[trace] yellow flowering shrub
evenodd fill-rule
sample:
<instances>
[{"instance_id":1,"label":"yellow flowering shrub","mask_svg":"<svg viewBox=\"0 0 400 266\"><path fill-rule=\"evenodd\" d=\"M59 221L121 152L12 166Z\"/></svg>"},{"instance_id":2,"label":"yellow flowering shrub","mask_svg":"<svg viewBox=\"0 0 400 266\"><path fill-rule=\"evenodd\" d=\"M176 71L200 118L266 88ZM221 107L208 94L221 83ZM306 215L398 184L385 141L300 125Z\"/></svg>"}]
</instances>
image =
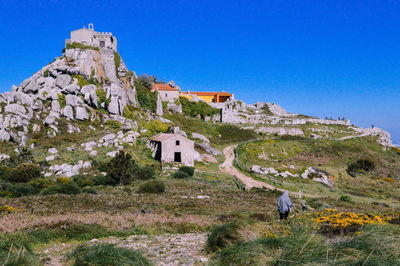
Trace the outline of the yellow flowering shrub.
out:
<instances>
[{"instance_id":1,"label":"yellow flowering shrub","mask_svg":"<svg viewBox=\"0 0 400 266\"><path fill-rule=\"evenodd\" d=\"M9 214L14 212L17 211L17 208L7 205L3 205L5 206L0 206L0 214L3 215Z\"/></svg>"},{"instance_id":2,"label":"yellow flowering shrub","mask_svg":"<svg viewBox=\"0 0 400 266\"><path fill-rule=\"evenodd\" d=\"M396 152L400 153L400 148L393 146L393 148Z\"/></svg>"},{"instance_id":3,"label":"yellow flowering shrub","mask_svg":"<svg viewBox=\"0 0 400 266\"><path fill-rule=\"evenodd\" d=\"M384 215L375 215L364 213L339 212L335 209L326 209L325 211L319 212L314 213L314 221L321 225L322 232L327 233L334 233L332 234L344 233L357 232L361 226L369 224L384 224L392 219L390 216Z\"/></svg>"},{"instance_id":4,"label":"yellow flowering shrub","mask_svg":"<svg viewBox=\"0 0 400 266\"><path fill-rule=\"evenodd\" d=\"M70 178L66 177L61 177L57 179L58 184L59 183L66 184L70 183L71 179L70 181Z\"/></svg>"}]
</instances>

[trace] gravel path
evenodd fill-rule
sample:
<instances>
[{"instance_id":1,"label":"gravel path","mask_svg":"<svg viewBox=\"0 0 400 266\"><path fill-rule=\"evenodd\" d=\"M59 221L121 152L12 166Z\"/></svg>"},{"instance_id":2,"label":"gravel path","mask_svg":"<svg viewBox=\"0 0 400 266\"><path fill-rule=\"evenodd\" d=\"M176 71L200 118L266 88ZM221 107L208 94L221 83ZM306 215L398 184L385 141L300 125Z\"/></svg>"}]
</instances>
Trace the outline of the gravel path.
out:
<instances>
[{"instance_id":1,"label":"gravel path","mask_svg":"<svg viewBox=\"0 0 400 266\"><path fill-rule=\"evenodd\" d=\"M93 243L112 243L118 246L142 251L144 255L156 265L208 265L209 256L203 251L206 241L206 233L202 233L200 234L169 234L156 236L138 235L134 235L124 239L117 238L113 237L100 240L94 239L88 242ZM76 242L72 244L64 244L52 246L44 251L44 254L48 256L49 259L45 265L50 266L66 265L66 260L63 261L65 255L69 253L72 249L78 245Z\"/></svg>"}]
</instances>

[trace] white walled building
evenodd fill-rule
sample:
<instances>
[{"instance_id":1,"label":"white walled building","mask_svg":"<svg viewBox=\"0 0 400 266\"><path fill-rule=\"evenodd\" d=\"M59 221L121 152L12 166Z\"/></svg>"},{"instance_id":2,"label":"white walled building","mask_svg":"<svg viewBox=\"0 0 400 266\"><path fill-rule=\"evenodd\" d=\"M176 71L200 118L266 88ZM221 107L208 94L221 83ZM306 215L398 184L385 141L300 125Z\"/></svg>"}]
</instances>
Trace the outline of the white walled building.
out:
<instances>
[{"instance_id":1,"label":"white walled building","mask_svg":"<svg viewBox=\"0 0 400 266\"><path fill-rule=\"evenodd\" d=\"M93 24L89 24L87 29L84 25L84 27L80 29L71 32L71 38L65 40L65 45L70 44L75 42L80 43L91 46L95 46L95 47L112 49L116 51L117 49L117 37L113 36L111 32L98 32L94 31Z\"/></svg>"}]
</instances>

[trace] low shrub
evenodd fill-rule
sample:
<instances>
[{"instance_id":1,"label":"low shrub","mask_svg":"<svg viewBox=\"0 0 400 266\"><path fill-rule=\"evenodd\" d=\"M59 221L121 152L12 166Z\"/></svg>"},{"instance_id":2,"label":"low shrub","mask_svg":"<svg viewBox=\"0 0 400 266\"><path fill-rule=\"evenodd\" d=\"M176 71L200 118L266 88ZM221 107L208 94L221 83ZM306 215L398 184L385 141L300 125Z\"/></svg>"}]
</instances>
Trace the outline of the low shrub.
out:
<instances>
[{"instance_id":1,"label":"low shrub","mask_svg":"<svg viewBox=\"0 0 400 266\"><path fill-rule=\"evenodd\" d=\"M135 179L136 180L147 180L154 179L155 177L155 171L153 168L145 166L146 167L138 167L135 174L134 173Z\"/></svg>"},{"instance_id":2,"label":"low shrub","mask_svg":"<svg viewBox=\"0 0 400 266\"><path fill-rule=\"evenodd\" d=\"M137 192L140 193L151 193L160 194L164 192L165 190L165 183L159 180L150 180L143 183L141 183L139 187Z\"/></svg>"},{"instance_id":3,"label":"low shrub","mask_svg":"<svg viewBox=\"0 0 400 266\"><path fill-rule=\"evenodd\" d=\"M94 186L96 184L92 177L82 176L78 175L73 177L73 182L77 184L80 187Z\"/></svg>"},{"instance_id":4,"label":"low shrub","mask_svg":"<svg viewBox=\"0 0 400 266\"><path fill-rule=\"evenodd\" d=\"M11 174L12 170L12 168L6 166L2 166L1 168L0 166L0 180L7 181L8 181L9 178Z\"/></svg>"},{"instance_id":5,"label":"low shrub","mask_svg":"<svg viewBox=\"0 0 400 266\"><path fill-rule=\"evenodd\" d=\"M102 185L106 186L107 185L111 185L113 184L113 180L108 177L109 176L97 175L99 176L94 176L92 179L95 184L95 185L99 186L97 185Z\"/></svg>"},{"instance_id":6,"label":"low shrub","mask_svg":"<svg viewBox=\"0 0 400 266\"><path fill-rule=\"evenodd\" d=\"M375 163L368 159L360 159L348 165L348 167L346 171L349 175L353 177L357 177L358 175L359 174L363 172L370 172L374 170L375 168Z\"/></svg>"},{"instance_id":7,"label":"low shrub","mask_svg":"<svg viewBox=\"0 0 400 266\"><path fill-rule=\"evenodd\" d=\"M44 77L48 77L49 75L49 71L50 70L46 69L43 74Z\"/></svg>"},{"instance_id":8,"label":"low shrub","mask_svg":"<svg viewBox=\"0 0 400 266\"><path fill-rule=\"evenodd\" d=\"M206 245L206 251L209 253L215 252L239 242L244 241L250 241L256 239L256 234L247 228L247 226L244 222L238 221L233 221L228 223L216 226L211 229L208 235Z\"/></svg>"},{"instance_id":9,"label":"low shrub","mask_svg":"<svg viewBox=\"0 0 400 266\"><path fill-rule=\"evenodd\" d=\"M354 202L351 197L346 195L342 195L340 198L341 201L347 202L353 204Z\"/></svg>"},{"instance_id":10,"label":"low shrub","mask_svg":"<svg viewBox=\"0 0 400 266\"><path fill-rule=\"evenodd\" d=\"M32 186L28 184L19 183L12 185L12 190L11 190L13 197L19 197L29 195L33 195L37 193L37 190Z\"/></svg>"},{"instance_id":11,"label":"low shrub","mask_svg":"<svg viewBox=\"0 0 400 266\"><path fill-rule=\"evenodd\" d=\"M185 172L187 175L192 176L194 175L194 167L184 166L183 166L179 168L179 171Z\"/></svg>"},{"instance_id":12,"label":"low shrub","mask_svg":"<svg viewBox=\"0 0 400 266\"><path fill-rule=\"evenodd\" d=\"M66 50L71 49L76 49L89 50L87 49L91 50L95 50L99 51L99 48L94 46L89 46L81 43L75 42L71 43L67 43L66 45L66 49L65 47Z\"/></svg>"},{"instance_id":13,"label":"low shrub","mask_svg":"<svg viewBox=\"0 0 400 266\"><path fill-rule=\"evenodd\" d=\"M34 180L33 180L28 183L30 185L38 192L55 184L56 183L52 180L45 178L39 178Z\"/></svg>"},{"instance_id":14,"label":"low shrub","mask_svg":"<svg viewBox=\"0 0 400 266\"><path fill-rule=\"evenodd\" d=\"M179 97L179 101L182 106L182 111L185 116L194 117L196 117L200 115L203 119L207 116L211 116L215 114L220 114L221 110L214 108L208 104L202 101L196 102L191 101L188 99L184 97Z\"/></svg>"},{"instance_id":15,"label":"low shrub","mask_svg":"<svg viewBox=\"0 0 400 266\"><path fill-rule=\"evenodd\" d=\"M175 171L177 172L173 173L172 178L179 179L186 179L190 177L187 173L179 170L180 171Z\"/></svg>"},{"instance_id":16,"label":"low shrub","mask_svg":"<svg viewBox=\"0 0 400 266\"><path fill-rule=\"evenodd\" d=\"M73 265L93 265L106 266L113 265L117 266L140 265L153 265L148 259L143 256L141 252L130 249L117 247L113 244L98 243L93 245L89 244L82 244L75 248L68 256L69 259L73 260Z\"/></svg>"},{"instance_id":17,"label":"low shrub","mask_svg":"<svg viewBox=\"0 0 400 266\"><path fill-rule=\"evenodd\" d=\"M92 194L97 194L97 193L96 189L95 189L91 187L84 187L82 190L83 193Z\"/></svg>"},{"instance_id":18,"label":"low shrub","mask_svg":"<svg viewBox=\"0 0 400 266\"><path fill-rule=\"evenodd\" d=\"M8 179L10 182L19 183L24 183L36 178L40 177L41 173L41 171L40 167L34 164L28 163L22 163L19 165L14 169L12 171Z\"/></svg>"},{"instance_id":19,"label":"low shrub","mask_svg":"<svg viewBox=\"0 0 400 266\"><path fill-rule=\"evenodd\" d=\"M81 192L81 190L76 184L71 182L71 183L64 184L62 183L58 183L42 190L40 194L43 195L63 194L77 194Z\"/></svg>"}]
</instances>

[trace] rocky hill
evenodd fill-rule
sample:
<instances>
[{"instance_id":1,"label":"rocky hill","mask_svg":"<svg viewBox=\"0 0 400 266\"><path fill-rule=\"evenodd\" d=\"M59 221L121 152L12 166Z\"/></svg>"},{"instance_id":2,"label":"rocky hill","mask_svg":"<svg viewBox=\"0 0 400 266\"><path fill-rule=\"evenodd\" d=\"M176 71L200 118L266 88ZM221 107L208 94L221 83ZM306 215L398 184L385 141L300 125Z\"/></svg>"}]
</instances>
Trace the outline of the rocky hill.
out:
<instances>
[{"instance_id":1,"label":"rocky hill","mask_svg":"<svg viewBox=\"0 0 400 266\"><path fill-rule=\"evenodd\" d=\"M323 119L287 112L276 103L247 104L237 99L219 103L192 102L182 97L173 103L162 102L160 95L149 90L156 78L151 76L137 77L134 71L129 71L117 51L71 43L55 60L9 91L0 95L0 264L37 265L89 264L104 259L109 266L118 254L120 261L136 259L144 265L207 265L210 259L213 265L246 264L277 265L300 261L305 264L364 264L369 260L382 265L398 265L398 228L400 149L393 147L388 132L378 128L363 129L344 119ZM195 168L181 168L177 165L162 165L153 158L148 139L155 134L174 131L194 141ZM290 217L295 223L282 223L277 219L276 202L282 190L289 190L295 207ZM300 208L303 204L308 206L307 216ZM380 241L394 245L369 245Z\"/></svg>"}]
</instances>

